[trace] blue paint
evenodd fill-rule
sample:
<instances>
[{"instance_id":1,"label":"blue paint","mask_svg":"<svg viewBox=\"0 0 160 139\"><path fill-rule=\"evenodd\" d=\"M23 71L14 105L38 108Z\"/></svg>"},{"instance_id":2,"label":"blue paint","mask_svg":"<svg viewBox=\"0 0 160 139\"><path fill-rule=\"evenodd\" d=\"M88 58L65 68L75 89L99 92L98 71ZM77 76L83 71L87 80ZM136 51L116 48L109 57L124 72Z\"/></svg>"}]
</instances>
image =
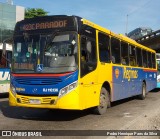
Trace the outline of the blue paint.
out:
<instances>
[{"instance_id":1,"label":"blue paint","mask_svg":"<svg viewBox=\"0 0 160 139\"><path fill-rule=\"evenodd\" d=\"M156 72L152 71L145 71L142 69L126 67L128 68L121 67L115 66L113 68L113 96L112 101L114 101L126 98L140 94L141 94L142 88L142 82L144 81L146 82L146 86L147 92L155 88L157 84L156 74L157 74Z\"/></svg>"},{"instance_id":2,"label":"blue paint","mask_svg":"<svg viewBox=\"0 0 160 139\"><path fill-rule=\"evenodd\" d=\"M71 74L63 76L55 77L47 77L49 76L44 77L38 76L40 77L13 77L12 75L11 82L14 87L16 87L16 92L23 95L53 95L58 96L60 90L64 87L72 83L77 80L78 80L78 70Z\"/></svg>"},{"instance_id":3,"label":"blue paint","mask_svg":"<svg viewBox=\"0 0 160 139\"><path fill-rule=\"evenodd\" d=\"M0 81L7 81L5 80L9 81L10 79L10 69L4 68L2 69L0 69Z\"/></svg>"}]
</instances>

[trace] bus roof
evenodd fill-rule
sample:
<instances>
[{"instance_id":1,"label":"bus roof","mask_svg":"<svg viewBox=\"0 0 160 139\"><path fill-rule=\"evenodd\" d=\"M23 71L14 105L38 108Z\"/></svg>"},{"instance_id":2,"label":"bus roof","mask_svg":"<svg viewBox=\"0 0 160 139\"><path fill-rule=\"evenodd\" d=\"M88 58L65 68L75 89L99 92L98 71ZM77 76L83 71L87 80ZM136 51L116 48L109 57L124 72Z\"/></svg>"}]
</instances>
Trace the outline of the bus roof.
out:
<instances>
[{"instance_id":1,"label":"bus roof","mask_svg":"<svg viewBox=\"0 0 160 139\"><path fill-rule=\"evenodd\" d=\"M54 18L55 22L62 18L63 20L63 18L68 19L68 23L71 24L67 27L73 27L75 31L76 29L77 31L77 26L75 26L74 22L81 23L79 24L80 26L82 22L84 24L90 26L107 34L114 37L119 38L117 39L122 40L133 45L138 46L149 51L154 52L155 52L155 51L147 47L142 45L131 39L121 34L117 34L109 30L86 19L82 18L78 16L72 15L74 16L60 15L55 15L51 16L46 16L38 17L30 19L26 19L21 21L16 24L15 31L19 31L23 31L25 23L27 25L31 24L30 25L34 24L32 25L34 25L35 22L43 22L41 23L52 22ZM32 28L25 31L31 31L35 29L33 28L32 30ZM53 30L49 29L47 30L51 31ZM58 20L55 20L57 18ZM75 21L76 19L78 21ZM40 30L42 30L41 27ZM75 20L73 20L74 18ZM17 32L13 32L15 33Z\"/></svg>"},{"instance_id":2,"label":"bus roof","mask_svg":"<svg viewBox=\"0 0 160 139\"><path fill-rule=\"evenodd\" d=\"M83 19L80 20L84 23L82 24L84 24L88 25L101 31L108 34L109 35L117 38L131 44L142 48L142 49L146 49L147 50L155 53L156 51L150 48L145 46L138 43L134 40L128 37L123 35L124 34L117 34L111 31L96 24L92 22L90 22L90 21L83 18Z\"/></svg>"}]
</instances>

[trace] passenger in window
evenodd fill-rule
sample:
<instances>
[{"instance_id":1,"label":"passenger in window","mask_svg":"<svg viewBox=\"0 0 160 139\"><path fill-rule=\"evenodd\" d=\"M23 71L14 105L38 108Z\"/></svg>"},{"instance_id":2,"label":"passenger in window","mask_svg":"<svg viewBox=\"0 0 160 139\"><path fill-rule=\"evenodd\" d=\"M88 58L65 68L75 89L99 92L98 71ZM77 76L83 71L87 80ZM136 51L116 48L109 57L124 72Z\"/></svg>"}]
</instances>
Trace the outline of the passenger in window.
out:
<instances>
[{"instance_id":1,"label":"passenger in window","mask_svg":"<svg viewBox=\"0 0 160 139\"><path fill-rule=\"evenodd\" d=\"M86 52L87 51L83 50L81 52L81 60L82 62L86 62L87 56Z\"/></svg>"},{"instance_id":2,"label":"passenger in window","mask_svg":"<svg viewBox=\"0 0 160 139\"><path fill-rule=\"evenodd\" d=\"M81 52L81 69L83 72L81 73L86 74L88 72L87 61L87 52L86 51L82 49Z\"/></svg>"},{"instance_id":3,"label":"passenger in window","mask_svg":"<svg viewBox=\"0 0 160 139\"><path fill-rule=\"evenodd\" d=\"M103 62L109 62L109 55L108 51L104 50L101 50L100 53L100 61Z\"/></svg>"},{"instance_id":4,"label":"passenger in window","mask_svg":"<svg viewBox=\"0 0 160 139\"><path fill-rule=\"evenodd\" d=\"M116 63L116 51L112 51L112 56L111 57L112 63Z\"/></svg>"},{"instance_id":5,"label":"passenger in window","mask_svg":"<svg viewBox=\"0 0 160 139\"><path fill-rule=\"evenodd\" d=\"M112 63L116 63L115 60L115 56L112 55L112 56L111 60L112 58Z\"/></svg>"},{"instance_id":6,"label":"passenger in window","mask_svg":"<svg viewBox=\"0 0 160 139\"><path fill-rule=\"evenodd\" d=\"M130 65L132 66L136 66L136 60L132 57L130 57Z\"/></svg>"},{"instance_id":7,"label":"passenger in window","mask_svg":"<svg viewBox=\"0 0 160 139\"><path fill-rule=\"evenodd\" d=\"M122 57L121 61L122 59L122 64L125 65L127 64L125 59Z\"/></svg>"},{"instance_id":8,"label":"passenger in window","mask_svg":"<svg viewBox=\"0 0 160 139\"><path fill-rule=\"evenodd\" d=\"M90 41L87 41L86 47L87 53L87 62L90 61L94 60L92 58L92 52L91 54L92 50L91 46L92 46Z\"/></svg>"}]
</instances>

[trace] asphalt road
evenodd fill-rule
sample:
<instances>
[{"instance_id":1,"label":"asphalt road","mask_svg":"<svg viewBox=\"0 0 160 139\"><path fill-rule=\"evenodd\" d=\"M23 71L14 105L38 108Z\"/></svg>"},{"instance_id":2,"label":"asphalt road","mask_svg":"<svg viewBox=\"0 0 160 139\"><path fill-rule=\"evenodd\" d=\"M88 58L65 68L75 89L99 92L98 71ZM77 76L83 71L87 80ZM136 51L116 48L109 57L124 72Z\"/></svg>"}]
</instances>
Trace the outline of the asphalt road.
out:
<instances>
[{"instance_id":1,"label":"asphalt road","mask_svg":"<svg viewBox=\"0 0 160 139\"><path fill-rule=\"evenodd\" d=\"M145 100L140 100L135 97L112 103L112 107L108 109L106 114L102 115L95 115L90 109L82 111L75 111L59 110L37 109L26 108L16 107L10 107L8 104L8 98L1 96L0 101L0 130L160 130L160 90L153 90L155 91L149 92ZM127 139L134 138L136 137L118 137ZM151 136L156 139L160 139L160 137L156 136ZM109 137L102 137L104 138L118 138L113 136ZM89 136L84 138L90 138ZM143 136L138 138L144 138ZM60 136L56 138L61 138ZM152 137L147 138L150 139ZM92 137L95 138L97 137Z\"/></svg>"}]
</instances>

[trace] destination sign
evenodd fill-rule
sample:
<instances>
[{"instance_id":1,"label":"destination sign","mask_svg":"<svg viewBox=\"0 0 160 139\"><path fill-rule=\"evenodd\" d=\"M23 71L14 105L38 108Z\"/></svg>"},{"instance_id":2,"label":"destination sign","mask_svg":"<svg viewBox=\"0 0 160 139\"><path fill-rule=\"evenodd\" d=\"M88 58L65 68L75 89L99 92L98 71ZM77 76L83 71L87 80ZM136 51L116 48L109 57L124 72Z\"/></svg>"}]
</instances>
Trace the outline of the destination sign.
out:
<instances>
[{"instance_id":1,"label":"destination sign","mask_svg":"<svg viewBox=\"0 0 160 139\"><path fill-rule=\"evenodd\" d=\"M22 25L20 28L21 31L28 31L33 30L46 29L61 28L65 28L67 25L67 20L61 20L57 21L50 21L44 22L30 23Z\"/></svg>"}]
</instances>

